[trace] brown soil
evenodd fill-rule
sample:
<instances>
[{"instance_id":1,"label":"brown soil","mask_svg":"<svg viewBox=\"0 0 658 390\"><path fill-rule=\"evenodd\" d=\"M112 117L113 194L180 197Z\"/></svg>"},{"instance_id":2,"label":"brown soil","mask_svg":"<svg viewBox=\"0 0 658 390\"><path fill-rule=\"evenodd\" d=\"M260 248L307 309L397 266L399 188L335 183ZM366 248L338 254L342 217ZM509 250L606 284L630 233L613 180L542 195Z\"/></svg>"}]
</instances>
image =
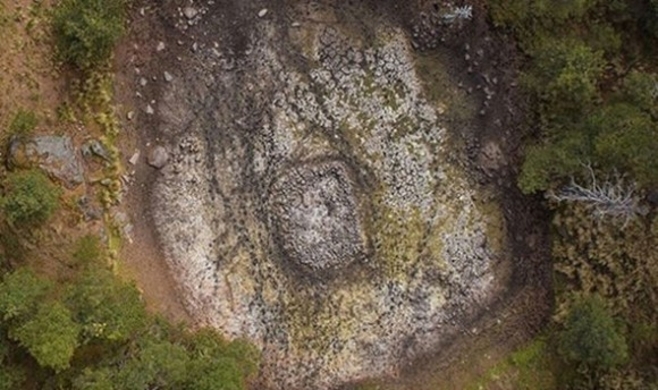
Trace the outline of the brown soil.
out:
<instances>
[{"instance_id":1,"label":"brown soil","mask_svg":"<svg viewBox=\"0 0 658 390\"><path fill-rule=\"evenodd\" d=\"M132 40L123 42L117 51L115 62L118 66L115 87L116 101L122 103L118 108L118 114L123 122L126 136L121 137L119 147L124 158L123 162L126 170L134 179L133 184L129 185L123 204L134 228L131 240L125 240L119 256L121 260L121 272L136 282L142 293L148 309L163 316L173 322L182 322L194 328L194 321L185 308L178 290L154 233L150 208L150 183L158 172L146 164L146 156L152 143L158 140L149 138L150 133L137 125L138 121L129 121L126 114L131 111L136 112L136 116L140 115L137 108L139 99L134 93L134 87L137 81L135 69L143 65L148 58L139 55L141 41ZM139 162L134 166L128 161L137 150L140 154ZM134 28L139 29L137 23Z\"/></svg>"}]
</instances>

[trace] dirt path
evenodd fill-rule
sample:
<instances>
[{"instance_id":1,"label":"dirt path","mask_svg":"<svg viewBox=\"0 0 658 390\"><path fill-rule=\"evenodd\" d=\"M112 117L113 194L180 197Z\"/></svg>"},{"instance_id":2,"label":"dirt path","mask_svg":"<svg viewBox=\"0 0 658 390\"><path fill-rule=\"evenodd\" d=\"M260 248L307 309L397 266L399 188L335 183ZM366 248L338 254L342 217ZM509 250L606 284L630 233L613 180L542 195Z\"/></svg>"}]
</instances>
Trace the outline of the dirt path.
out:
<instances>
[{"instance_id":1,"label":"dirt path","mask_svg":"<svg viewBox=\"0 0 658 390\"><path fill-rule=\"evenodd\" d=\"M123 205L133 225L132 242L125 240L120 255L121 260L120 271L125 276L135 281L142 292L148 309L174 322L183 322L194 327L194 321L186 310L173 277L170 272L154 232L150 208L149 183L158 172L146 164L146 155L150 146L149 132L139 128L136 120L127 120L127 113L131 111L135 112L139 97L134 94L134 85L138 79L135 72L144 59L137 56L141 42L125 42L118 48L115 63L117 67L116 87L116 101L121 103L118 109L126 131L125 136L121 137L119 147L124 158L123 163L128 175L132 177ZM139 150L139 158L137 164L133 165L128 160Z\"/></svg>"},{"instance_id":2,"label":"dirt path","mask_svg":"<svg viewBox=\"0 0 658 390\"><path fill-rule=\"evenodd\" d=\"M150 213L145 211L148 207L148 194L140 187L131 187L131 193L125 202L128 213L131 217L134 228L132 243L126 242L123 247L120 256L122 260L122 271L126 276L135 281L142 292L148 308L153 312L159 314L176 323L181 322L191 326L194 322L185 309L175 283L170 273L150 226Z\"/></svg>"}]
</instances>

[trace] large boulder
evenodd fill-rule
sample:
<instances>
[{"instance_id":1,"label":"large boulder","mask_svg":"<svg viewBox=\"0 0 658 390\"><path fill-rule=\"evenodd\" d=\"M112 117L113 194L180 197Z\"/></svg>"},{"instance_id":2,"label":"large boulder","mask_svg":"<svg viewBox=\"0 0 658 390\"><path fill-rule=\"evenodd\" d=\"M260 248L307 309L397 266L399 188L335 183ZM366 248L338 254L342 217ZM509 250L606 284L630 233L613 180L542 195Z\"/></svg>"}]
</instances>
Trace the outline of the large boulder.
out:
<instances>
[{"instance_id":1,"label":"large boulder","mask_svg":"<svg viewBox=\"0 0 658 390\"><path fill-rule=\"evenodd\" d=\"M37 136L26 139L18 138L11 139L9 149L8 164L10 168L25 168L38 167L44 171L53 178L58 180L65 186L71 189L76 187L84 181L84 168L77 154L70 137L66 136Z\"/></svg>"}]
</instances>

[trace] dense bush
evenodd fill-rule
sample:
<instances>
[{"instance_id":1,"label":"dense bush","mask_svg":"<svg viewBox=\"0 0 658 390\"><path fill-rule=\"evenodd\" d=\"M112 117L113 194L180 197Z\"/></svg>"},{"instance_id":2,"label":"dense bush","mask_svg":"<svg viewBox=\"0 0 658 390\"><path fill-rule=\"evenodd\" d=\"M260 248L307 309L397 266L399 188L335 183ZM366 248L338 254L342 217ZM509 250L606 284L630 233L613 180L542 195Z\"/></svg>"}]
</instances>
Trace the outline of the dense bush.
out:
<instances>
[{"instance_id":1,"label":"dense bush","mask_svg":"<svg viewBox=\"0 0 658 390\"><path fill-rule=\"evenodd\" d=\"M628 347L625 340L613 318L608 311L603 300L597 296L590 296L577 302L571 310L565 323L565 329L560 335L560 353L569 361L573 361L594 368L610 368L625 362L628 358Z\"/></svg>"},{"instance_id":2,"label":"dense bush","mask_svg":"<svg viewBox=\"0 0 658 390\"><path fill-rule=\"evenodd\" d=\"M647 33L647 26L655 22L656 0L594 0L560 1L532 0L527 1L491 0L490 13L495 25L503 27L514 34L528 59L522 78L529 96L533 100L539 137L526 148L526 157L519 180L519 186L526 193L546 190L582 173L582 165L590 165L606 174L617 172L626 174L643 188L651 188L658 185L658 166L652 153L658 144L658 84L655 75L647 71L655 61L655 37Z\"/></svg>"},{"instance_id":3,"label":"dense bush","mask_svg":"<svg viewBox=\"0 0 658 390\"><path fill-rule=\"evenodd\" d=\"M53 185L50 181L44 174L37 170L31 170L29 171L18 171L9 174L5 182L5 191L4 195L0 200L0 206L4 212L6 218L9 223L20 227L40 224L49 219L58 206L59 200L59 189Z\"/></svg>"},{"instance_id":4,"label":"dense bush","mask_svg":"<svg viewBox=\"0 0 658 390\"><path fill-rule=\"evenodd\" d=\"M228 342L214 331L206 329L193 333L148 315L135 286L118 279L101 265L100 260L86 264L69 282L56 286L25 268L6 274L0 285L0 342L7 341L0 345L0 388L55 388L123 390L171 389L194 390L240 390L246 388L246 378L256 372L258 356L252 345L239 341ZM19 374L25 370L33 375L24 379ZM83 240L87 253L93 241ZM34 365L25 359L26 353L34 359Z\"/></svg>"},{"instance_id":5,"label":"dense bush","mask_svg":"<svg viewBox=\"0 0 658 390\"><path fill-rule=\"evenodd\" d=\"M53 26L59 55L62 60L80 69L89 69L100 65L109 60L112 54L114 46L124 31L124 25L126 0L62 0L55 8L53 19Z\"/></svg>"}]
</instances>

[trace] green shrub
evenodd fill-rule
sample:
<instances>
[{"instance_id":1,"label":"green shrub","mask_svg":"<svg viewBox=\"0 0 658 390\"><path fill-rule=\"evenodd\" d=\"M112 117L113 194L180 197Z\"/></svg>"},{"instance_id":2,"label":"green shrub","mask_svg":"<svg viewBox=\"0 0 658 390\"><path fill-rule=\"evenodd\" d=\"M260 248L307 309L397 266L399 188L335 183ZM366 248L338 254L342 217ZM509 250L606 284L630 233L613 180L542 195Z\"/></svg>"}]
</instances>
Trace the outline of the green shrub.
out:
<instances>
[{"instance_id":1,"label":"green shrub","mask_svg":"<svg viewBox=\"0 0 658 390\"><path fill-rule=\"evenodd\" d=\"M592 116L592 120L597 123L596 127L599 133L595 141L596 155L596 160L609 170L616 169L631 173L636 182L642 186L648 187L658 183L658 161L655 156L658 149L658 126L652 119L650 115L638 109L638 105L620 103L608 105L597 114Z\"/></svg>"},{"instance_id":2,"label":"green shrub","mask_svg":"<svg viewBox=\"0 0 658 390\"><path fill-rule=\"evenodd\" d=\"M561 37L545 40L532 51L533 60L531 69L527 72L524 78L525 85L540 99L540 113L544 121L560 122L561 126L571 126L574 120L579 119L585 111L593 105L599 94L598 87L598 80L602 74L604 66L603 53L593 49L581 40Z\"/></svg>"},{"instance_id":3,"label":"green shrub","mask_svg":"<svg viewBox=\"0 0 658 390\"><path fill-rule=\"evenodd\" d=\"M608 311L602 298L595 296L591 296L578 301L571 310L565 322L565 328L559 336L559 350L565 360L580 363L591 368L610 368L623 363L628 359L628 347L613 318Z\"/></svg>"},{"instance_id":4,"label":"green shrub","mask_svg":"<svg viewBox=\"0 0 658 390\"><path fill-rule=\"evenodd\" d=\"M41 304L34 316L20 326L10 330L10 337L25 347L42 367L52 368L57 372L68 368L78 343L78 327L72 319L69 310L59 302Z\"/></svg>"},{"instance_id":5,"label":"green shrub","mask_svg":"<svg viewBox=\"0 0 658 390\"><path fill-rule=\"evenodd\" d=\"M21 171L10 173L7 178L5 195L0 201L0 205L8 222L13 225L24 226L37 225L47 221L57 208L59 203L59 189L51 183L45 175L37 170L31 170L29 171Z\"/></svg>"},{"instance_id":6,"label":"green shrub","mask_svg":"<svg viewBox=\"0 0 658 390\"><path fill-rule=\"evenodd\" d=\"M10 134L20 136L24 136L29 134L38 124L38 120L34 112L22 109L15 113L11 123L10 122L9 130Z\"/></svg>"},{"instance_id":7,"label":"green shrub","mask_svg":"<svg viewBox=\"0 0 658 390\"><path fill-rule=\"evenodd\" d=\"M135 286L119 279L108 270L97 266L82 273L66 294L66 303L71 310L76 321L81 327L81 334L85 343L94 340L119 341L124 341L146 327L147 321L147 315L139 292Z\"/></svg>"},{"instance_id":8,"label":"green shrub","mask_svg":"<svg viewBox=\"0 0 658 390\"><path fill-rule=\"evenodd\" d=\"M581 171L583 162L588 161L591 152L590 141L583 132L575 131L553 142L546 142L540 145L531 145L526 148L526 154L518 180L519 188L527 194L548 189L554 180L561 178L575 175Z\"/></svg>"},{"instance_id":9,"label":"green shrub","mask_svg":"<svg viewBox=\"0 0 658 390\"><path fill-rule=\"evenodd\" d=\"M53 24L59 56L64 61L80 69L87 70L103 64L111 57L115 44L124 32L124 24L126 0L62 0L55 9L53 17Z\"/></svg>"},{"instance_id":10,"label":"green shrub","mask_svg":"<svg viewBox=\"0 0 658 390\"><path fill-rule=\"evenodd\" d=\"M36 309L38 303L44 299L51 289L51 283L38 277L30 270L26 268L22 268L5 276L0 284L0 318L4 321L17 321L30 316Z\"/></svg>"}]
</instances>

